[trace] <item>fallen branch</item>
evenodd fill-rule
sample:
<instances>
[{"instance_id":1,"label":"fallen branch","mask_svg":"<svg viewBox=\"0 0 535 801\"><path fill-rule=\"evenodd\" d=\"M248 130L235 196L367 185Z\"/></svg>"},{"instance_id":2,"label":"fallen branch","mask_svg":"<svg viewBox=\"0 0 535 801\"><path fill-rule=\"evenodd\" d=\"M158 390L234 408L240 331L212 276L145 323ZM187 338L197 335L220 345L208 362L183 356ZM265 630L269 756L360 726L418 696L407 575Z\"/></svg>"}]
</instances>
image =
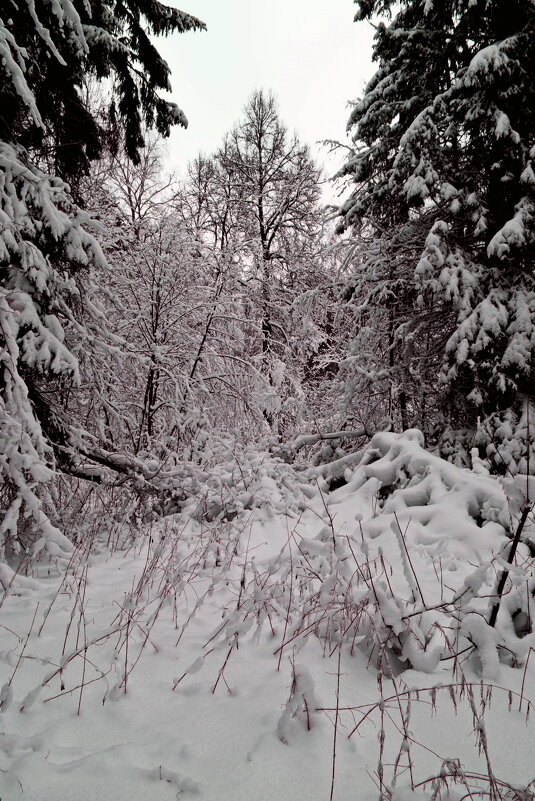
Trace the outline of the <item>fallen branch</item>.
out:
<instances>
[{"instance_id":1,"label":"fallen branch","mask_svg":"<svg viewBox=\"0 0 535 801\"><path fill-rule=\"evenodd\" d=\"M353 431L342 431L325 433L307 434L298 435L293 441L288 444L288 448L295 452L304 447L313 445L321 441L327 441L337 439L358 439L364 437L370 438L373 434L364 427Z\"/></svg>"}]
</instances>

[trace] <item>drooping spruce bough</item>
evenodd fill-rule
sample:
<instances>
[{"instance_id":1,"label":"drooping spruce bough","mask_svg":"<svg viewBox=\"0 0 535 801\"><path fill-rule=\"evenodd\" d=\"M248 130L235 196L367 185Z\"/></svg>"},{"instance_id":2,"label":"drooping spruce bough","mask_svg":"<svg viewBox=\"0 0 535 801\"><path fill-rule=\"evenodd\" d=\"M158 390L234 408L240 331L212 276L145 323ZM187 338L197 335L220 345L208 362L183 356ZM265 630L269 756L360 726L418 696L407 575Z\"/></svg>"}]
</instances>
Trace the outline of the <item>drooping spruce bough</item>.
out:
<instances>
[{"instance_id":1,"label":"drooping spruce bough","mask_svg":"<svg viewBox=\"0 0 535 801\"><path fill-rule=\"evenodd\" d=\"M356 274L375 277L374 266L390 250L390 261L400 254L396 242L403 242L403 259L393 275L382 269L381 280L390 281L392 292L383 294L381 306L392 322L388 346L408 377L393 388L405 423L421 424L422 393L438 381L442 391L438 408L451 429L478 430L476 440L493 455L497 445L496 468L526 472L533 438L528 429L534 381L532 354L535 335L535 280L533 270L535 234L535 92L532 76L535 59L535 12L529 0L446 0L405 0L389 24L378 23L373 56L380 66L354 107L348 125L355 145L341 173L351 180L351 193L340 210L340 228L374 236L375 249L362 255ZM393 14L397 4L372 0L358 0L357 21ZM403 285L401 298L396 283L401 277ZM385 245L377 256L377 239Z\"/></svg>"}]
</instances>

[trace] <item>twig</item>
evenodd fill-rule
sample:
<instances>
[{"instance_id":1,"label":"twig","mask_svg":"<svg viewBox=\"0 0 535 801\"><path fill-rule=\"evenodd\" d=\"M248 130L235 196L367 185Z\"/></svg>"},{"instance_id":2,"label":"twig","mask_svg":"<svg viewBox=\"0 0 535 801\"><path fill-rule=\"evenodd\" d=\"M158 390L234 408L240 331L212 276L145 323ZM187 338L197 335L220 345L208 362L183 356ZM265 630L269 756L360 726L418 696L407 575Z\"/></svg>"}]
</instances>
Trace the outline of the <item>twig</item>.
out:
<instances>
[{"instance_id":1,"label":"twig","mask_svg":"<svg viewBox=\"0 0 535 801\"><path fill-rule=\"evenodd\" d=\"M339 717L340 678L341 664L341 653L342 649L340 643L338 647L337 676L336 693L336 707L333 740L332 763L332 774L329 801L332 801L334 792L336 763L336 752Z\"/></svg>"}]
</instances>

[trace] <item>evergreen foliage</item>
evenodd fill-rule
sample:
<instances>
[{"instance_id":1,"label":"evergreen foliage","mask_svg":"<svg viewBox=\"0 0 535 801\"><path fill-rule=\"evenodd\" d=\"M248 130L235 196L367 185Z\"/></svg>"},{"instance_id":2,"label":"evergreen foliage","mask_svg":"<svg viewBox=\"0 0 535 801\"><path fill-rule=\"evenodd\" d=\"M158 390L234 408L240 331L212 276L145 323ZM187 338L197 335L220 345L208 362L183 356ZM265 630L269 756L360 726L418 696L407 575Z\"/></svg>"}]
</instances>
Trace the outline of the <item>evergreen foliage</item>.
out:
<instances>
[{"instance_id":1,"label":"evergreen foliage","mask_svg":"<svg viewBox=\"0 0 535 801\"><path fill-rule=\"evenodd\" d=\"M445 391L443 406L451 427L475 428L479 417L484 424L479 433L480 440L513 438L532 390L534 377L532 355L535 338L535 282L533 260L535 237L535 91L532 76L535 59L535 12L530 0L461 0L405 0L389 25L378 24L374 56L380 65L348 120L356 147L342 171L355 185L342 210L341 229L373 231L389 240L392 231L408 221L418 220L425 230L422 249L410 261L414 291L414 314L422 307L433 308L441 324L440 338L444 340L437 379ZM362 20L393 11L395 3L361 1L356 18ZM516 468L526 469L526 442L517 454ZM524 426L519 438L529 437Z\"/></svg>"},{"instance_id":2,"label":"evergreen foliage","mask_svg":"<svg viewBox=\"0 0 535 801\"><path fill-rule=\"evenodd\" d=\"M111 114L123 123L127 151L134 161L142 144L141 119L168 134L170 124L186 121L180 111L157 95L158 88L168 89L168 68L150 42L145 29L157 34L203 26L195 19L156 2L102 3L65 0L39 4L15 0L0 21L0 332L1 363L0 388L0 498L3 520L0 530L0 549L13 556L31 547L52 557L70 550L43 513L44 483L52 477L55 463L74 474L92 476L80 463L80 455L102 463L103 458L89 448L83 425L69 415L71 391L81 382L80 365L103 353L109 338L91 274L106 267L102 252L91 231L91 221L74 202L67 180L74 184L87 170L89 161L99 155L102 143L100 126L82 101L82 85L87 75L110 79Z\"/></svg>"},{"instance_id":3,"label":"evergreen foliage","mask_svg":"<svg viewBox=\"0 0 535 801\"><path fill-rule=\"evenodd\" d=\"M169 91L169 68L150 40L149 34L165 34L203 28L203 23L185 13L150 0L133 0L112 2L71 0L35 5L33 0L14 0L0 26L0 49L3 59L0 69L0 139L26 148L52 172L70 181L87 172L89 161L101 155L103 140L101 125L84 101L84 86L90 77L108 81L110 93L108 111L110 122L121 127L128 156L136 162L143 143L142 125L153 126L163 135L168 135L173 124L188 125L182 111L159 95L160 90Z\"/></svg>"}]
</instances>

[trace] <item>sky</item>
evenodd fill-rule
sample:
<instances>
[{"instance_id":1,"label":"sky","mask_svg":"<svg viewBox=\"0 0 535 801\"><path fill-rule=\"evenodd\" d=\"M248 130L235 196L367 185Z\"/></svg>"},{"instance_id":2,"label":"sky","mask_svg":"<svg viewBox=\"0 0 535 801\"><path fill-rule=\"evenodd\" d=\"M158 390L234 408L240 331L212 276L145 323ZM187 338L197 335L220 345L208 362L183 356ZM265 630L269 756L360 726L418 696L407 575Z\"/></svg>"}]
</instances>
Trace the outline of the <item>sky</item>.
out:
<instances>
[{"instance_id":1,"label":"sky","mask_svg":"<svg viewBox=\"0 0 535 801\"><path fill-rule=\"evenodd\" d=\"M315 145L318 140L331 139L346 141L346 124L349 113L348 102L361 96L365 84L375 70L371 60L373 29L368 24L353 22L356 7L351 0L179 0L171 3L203 20L209 28L206 32L188 32L157 41L158 48L171 67L172 99L185 113L189 122L188 130L176 129L170 138L169 151L171 166L180 173L199 152L212 153L220 144L224 135L240 118L243 108L254 89L272 90L277 98L281 117L291 132L297 132L301 140L311 145L314 156L331 172L335 169L325 150Z\"/></svg>"}]
</instances>

